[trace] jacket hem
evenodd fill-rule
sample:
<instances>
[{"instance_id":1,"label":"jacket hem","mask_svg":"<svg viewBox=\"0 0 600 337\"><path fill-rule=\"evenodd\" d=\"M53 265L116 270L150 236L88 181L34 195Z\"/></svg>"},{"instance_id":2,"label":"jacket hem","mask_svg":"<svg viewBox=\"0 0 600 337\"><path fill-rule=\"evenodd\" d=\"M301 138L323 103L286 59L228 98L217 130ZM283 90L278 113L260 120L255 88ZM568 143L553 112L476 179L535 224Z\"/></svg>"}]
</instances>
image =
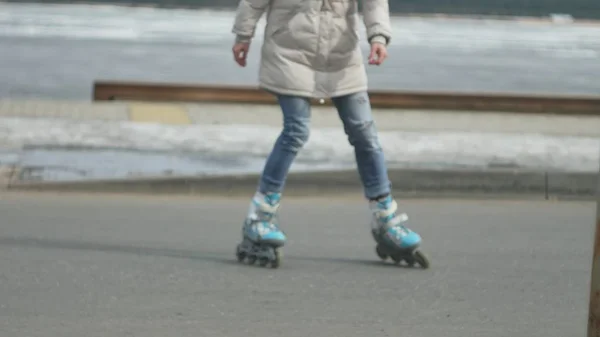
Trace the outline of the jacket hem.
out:
<instances>
[{"instance_id":1,"label":"jacket hem","mask_svg":"<svg viewBox=\"0 0 600 337\"><path fill-rule=\"evenodd\" d=\"M336 91L332 93L331 93L330 97L338 97L353 94L361 92L364 92L368 90L368 86L363 86L361 87L357 87L349 89Z\"/></svg>"},{"instance_id":2,"label":"jacket hem","mask_svg":"<svg viewBox=\"0 0 600 337\"><path fill-rule=\"evenodd\" d=\"M314 98L314 96L309 92L301 90L285 89L265 84L261 82L258 87L274 95L286 95L303 97L310 98Z\"/></svg>"},{"instance_id":3,"label":"jacket hem","mask_svg":"<svg viewBox=\"0 0 600 337\"><path fill-rule=\"evenodd\" d=\"M368 86L363 86L342 90L335 91L327 94L320 95L313 92L309 92L304 90L284 89L266 84L262 83L260 83L258 87L272 94L277 95L286 95L318 99L326 99L334 97L338 97L356 93L366 91L368 90Z\"/></svg>"}]
</instances>

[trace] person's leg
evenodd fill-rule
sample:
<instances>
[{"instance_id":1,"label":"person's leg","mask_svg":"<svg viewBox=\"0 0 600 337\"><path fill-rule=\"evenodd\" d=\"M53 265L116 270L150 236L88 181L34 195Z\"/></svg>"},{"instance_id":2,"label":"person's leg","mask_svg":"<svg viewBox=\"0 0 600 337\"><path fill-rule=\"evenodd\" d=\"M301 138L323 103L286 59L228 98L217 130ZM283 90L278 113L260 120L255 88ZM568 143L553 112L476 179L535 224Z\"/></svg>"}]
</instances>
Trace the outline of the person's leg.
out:
<instances>
[{"instance_id":1,"label":"person's leg","mask_svg":"<svg viewBox=\"0 0 600 337\"><path fill-rule=\"evenodd\" d=\"M311 111L310 100L306 98L293 96L278 95L278 99L283 115L283 128L265 164L259 185L258 191L264 194L269 193L282 193L289 170L298 153L303 147L308 140L310 132L310 123Z\"/></svg>"},{"instance_id":2,"label":"person's leg","mask_svg":"<svg viewBox=\"0 0 600 337\"><path fill-rule=\"evenodd\" d=\"M391 193L391 184L388 177L387 167L373 117L369 98L366 92L358 93L332 98L334 104L343 123L345 133L347 134L349 143L354 147L355 157L365 196L369 201L369 206L373 213L373 223L374 235L378 235L382 240L389 240L390 244L402 249L412 249L420 243L420 236L403 225L407 215L398 213L397 204Z\"/></svg>"},{"instance_id":3,"label":"person's leg","mask_svg":"<svg viewBox=\"0 0 600 337\"><path fill-rule=\"evenodd\" d=\"M277 96L283 115L283 128L266 162L256 191L250 203L246 221L246 235L253 241L271 241L275 245L282 245L285 240L285 236L278 227L275 219L281 196L289 170L298 153L307 141L309 136L311 107L309 99L293 96L279 95Z\"/></svg>"},{"instance_id":4,"label":"person's leg","mask_svg":"<svg viewBox=\"0 0 600 337\"><path fill-rule=\"evenodd\" d=\"M342 121L349 142L354 148L355 157L359 173L364 189L365 197L370 200L375 200L388 195L391 193L391 186L388 176L384 153L379 142L377 130L372 115L369 98L366 92L359 93L331 98Z\"/></svg>"}]
</instances>

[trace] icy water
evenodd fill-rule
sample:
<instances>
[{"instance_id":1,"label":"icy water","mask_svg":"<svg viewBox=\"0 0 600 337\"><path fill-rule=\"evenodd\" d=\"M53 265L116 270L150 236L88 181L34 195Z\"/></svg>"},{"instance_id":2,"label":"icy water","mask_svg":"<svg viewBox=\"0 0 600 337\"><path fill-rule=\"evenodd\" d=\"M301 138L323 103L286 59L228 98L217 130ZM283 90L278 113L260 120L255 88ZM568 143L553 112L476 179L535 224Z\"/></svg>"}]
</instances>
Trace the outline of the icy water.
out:
<instances>
[{"instance_id":1,"label":"icy water","mask_svg":"<svg viewBox=\"0 0 600 337\"><path fill-rule=\"evenodd\" d=\"M90 99L93 81L98 79L195 83L255 85L257 78L257 68L263 22L259 24L248 67L243 70L234 64L230 51L233 36L230 32L234 14L230 12L201 10L176 10L106 6L22 4L0 4L0 98L15 97L38 97L62 99ZM583 25L564 23L536 23L532 22L403 18L393 18L393 40L390 46L390 57L382 68L369 67L370 84L375 89L486 91L498 92L600 94L600 25ZM367 52L362 26L363 50Z\"/></svg>"}]
</instances>

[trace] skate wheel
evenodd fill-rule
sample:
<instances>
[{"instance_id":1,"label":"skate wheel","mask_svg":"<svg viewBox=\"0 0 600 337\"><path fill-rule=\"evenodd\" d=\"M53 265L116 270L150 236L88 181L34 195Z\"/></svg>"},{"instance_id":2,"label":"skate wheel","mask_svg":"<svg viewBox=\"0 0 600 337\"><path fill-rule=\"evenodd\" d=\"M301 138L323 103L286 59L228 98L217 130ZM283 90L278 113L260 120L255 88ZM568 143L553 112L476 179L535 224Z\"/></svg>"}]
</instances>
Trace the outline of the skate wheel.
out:
<instances>
[{"instance_id":1,"label":"skate wheel","mask_svg":"<svg viewBox=\"0 0 600 337\"><path fill-rule=\"evenodd\" d=\"M379 245L377 245L376 248L376 253L380 259L381 259L385 261L388 257L388 255L383 251L381 246Z\"/></svg>"},{"instance_id":2,"label":"skate wheel","mask_svg":"<svg viewBox=\"0 0 600 337\"><path fill-rule=\"evenodd\" d=\"M422 252L418 250L414 252L413 257L414 255L414 259L422 268L426 269L429 268L430 264L429 260L428 259L423 252Z\"/></svg>"},{"instance_id":3,"label":"skate wheel","mask_svg":"<svg viewBox=\"0 0 600 337\"><path fill-rule=\"evenodd\" d=\"M397 254L398 255L392 255L391 257L395 264L397 264L401 263L403 259L401 255Z\"/></svg>"},{"instance_id":4,"label":"skate wheel","mask_svg":"<svg viewBox=\"0 0 600 337\"><path fill-rule=\"evenodd\" d=\"M414 266L416 262L414 258L412 257L405 257L404 259L407 264L409 267L413 267Z\"/></svg>"},{"instance_id":5,"label":"skate wheel","mask_svg":"<svg viewBox=\"0 0 600 337\"><path fill-rule=\"evenodd\" d=\"M246 258L246 254L241 250L241 246L239 244L236 248L236 256L238 261L241 262Z\"/></svg>"},{"instance_id":6,"label":"skate wheel","mask_svg":"<svg viewBox=\"0 0 600 337\"><path fill-rule=\"evenodd\" d=\"M273 268L277 268L279 267L281 262L282 254L279 250L275 250L275 258L272 262L271 260L271 267Z\"/></svg>"},{"instance_id":7,"label":"skate wheel","mask_svg":"<svg viewBox=\"0 0 600 337\"><path fill-rule=\"evenodd\" d=\"M267 258L260 258L259 260L259 264L261 267L265 267L269 262L269 259Z\"/></svg>"},{"instance_id":8,"label":"skate wheel","mask_svg":"<svg viewBox=\"0 0 600 337\"><path fill-rule=\"evenodd\" d=\"M255 256L248 256L247 259L249 264L251 265L255 263L257 259L257 257Z\"/></svg>"}]
</instances>

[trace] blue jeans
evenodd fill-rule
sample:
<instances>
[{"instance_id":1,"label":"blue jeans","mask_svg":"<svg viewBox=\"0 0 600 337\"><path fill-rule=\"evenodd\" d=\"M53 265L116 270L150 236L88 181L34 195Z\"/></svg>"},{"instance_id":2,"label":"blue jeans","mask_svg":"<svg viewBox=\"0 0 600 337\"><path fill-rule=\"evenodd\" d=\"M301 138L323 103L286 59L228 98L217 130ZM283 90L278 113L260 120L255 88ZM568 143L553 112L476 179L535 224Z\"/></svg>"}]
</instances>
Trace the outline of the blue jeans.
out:
<instances>
[{"instance_id":1,"label":"blue jeans","mask_svg":"<svg viewBox=\"0 0 600 337\"><path fill-rule=\"evenodd\" d=\"M332 98L334 104L342 121L349 143L353 146L359 174L364 190L365 197L371 200L390 193L391 185L388 178L387 169L383 152L379 142L376 128L373 120L369 97L365 91L353 94ZM309 139L311 107L309 99L296 96L276 95L283 113L283 129L276 142L266 162L259 184L259 191L263 193L277 192L281 193L290 168L297 154Z\"/></svg>"}]
</instances>

